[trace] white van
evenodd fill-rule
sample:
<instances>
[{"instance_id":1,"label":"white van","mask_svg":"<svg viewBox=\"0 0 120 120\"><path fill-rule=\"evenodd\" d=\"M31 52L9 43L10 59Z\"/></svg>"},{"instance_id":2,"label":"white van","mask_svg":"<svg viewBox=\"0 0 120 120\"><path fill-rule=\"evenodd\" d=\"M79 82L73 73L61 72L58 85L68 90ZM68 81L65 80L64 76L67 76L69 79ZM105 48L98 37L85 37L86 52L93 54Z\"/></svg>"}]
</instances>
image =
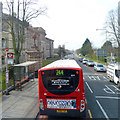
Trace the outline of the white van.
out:
<instances>
[{"instance_id":1,"label":"white van","mask_svg":"<svg viewBox=\"0 0 120 120\"><path fill-rule=\"evenodd\" d=\"M107 67L107 76L109 80L115 82L116 84L120 83L120 64L116 63L117 64L109 64Z\"/></svg>"}]
</instances>

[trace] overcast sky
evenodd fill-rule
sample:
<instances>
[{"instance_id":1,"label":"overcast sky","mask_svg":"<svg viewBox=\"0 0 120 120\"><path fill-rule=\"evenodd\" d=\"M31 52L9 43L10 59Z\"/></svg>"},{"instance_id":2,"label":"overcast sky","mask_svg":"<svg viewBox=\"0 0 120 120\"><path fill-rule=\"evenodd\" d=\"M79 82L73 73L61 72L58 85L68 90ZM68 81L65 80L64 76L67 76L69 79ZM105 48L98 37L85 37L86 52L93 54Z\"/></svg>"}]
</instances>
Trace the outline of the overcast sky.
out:
<instances>
[{"instance_id":1,"label":"overcast sky","mask_svg":"<svg viewBox=\"0 0 120 120\"><path fill-rule=\"evenodd\" d=\"M96 29L103 29L105 21L109 11L117 8L119 0L35 0L40 3L37 5L42 6L46 6L48 10L47 11L47 15L43 16L43 15L40 16L36 19L32 20L31 24L35 27L41 27L46 31L47 37L54 40L54 47L57 48L59 44L60 45L66 44L65 45L65 47L72 50L73 49L75 50L81 47L85 40L88 38L94 47L101 47L105 41L106 36L104 35L106 34L100 34L104 32L105 31L98 30L100 31L96 31Z\"/></svg>"},{"instance_id":2,"label":"overcast sky","mask_svg":"<svg viewBox=\"0 0 120 120\"><path fill-rule=\"evenodd\" d=\"M102 46L104 42L106 37L105 34L101 34L105 31L96 31L96 29L102 29L104 26L105 21L109 11L112 9L116 9L118 5L119 0L38 0L41 5L41 3L44 5L48 8L47 12L47 16L41 16L34 20L32 23L33 26L38 26L42 27L46 30L47 36L48 37L54 40L54 47L58 47L58 45L62 45L65 44L66 48L71 49L75 49L73 50L80 48L86 39L87 38L90 40L94 47L100 47Z\"/></svg>"}]
</instances>

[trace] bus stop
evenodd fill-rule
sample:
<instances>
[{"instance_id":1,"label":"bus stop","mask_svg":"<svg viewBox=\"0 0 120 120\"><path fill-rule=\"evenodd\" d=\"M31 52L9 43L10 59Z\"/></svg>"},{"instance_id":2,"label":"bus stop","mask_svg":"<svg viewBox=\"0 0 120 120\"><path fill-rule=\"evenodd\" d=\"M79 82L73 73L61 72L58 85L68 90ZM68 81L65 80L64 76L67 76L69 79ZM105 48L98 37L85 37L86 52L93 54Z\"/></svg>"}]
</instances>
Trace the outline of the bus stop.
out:
<instances>
[{"instance_id":1,"label":"bus stop","mask_svg":"<svg viewBox=\"0 0 120 120\"><path fill-rule=\"evenodd\" d=\"M16 87L19 88L21 91L22 89L22 84L30 80L31 79L35 80L34 79L35 75L35 72L37 69L36 70L38 63L37 61L28 61L20 64L17 64L13 66L14 81L14 90Z\"/></svg>"}]
</instances>

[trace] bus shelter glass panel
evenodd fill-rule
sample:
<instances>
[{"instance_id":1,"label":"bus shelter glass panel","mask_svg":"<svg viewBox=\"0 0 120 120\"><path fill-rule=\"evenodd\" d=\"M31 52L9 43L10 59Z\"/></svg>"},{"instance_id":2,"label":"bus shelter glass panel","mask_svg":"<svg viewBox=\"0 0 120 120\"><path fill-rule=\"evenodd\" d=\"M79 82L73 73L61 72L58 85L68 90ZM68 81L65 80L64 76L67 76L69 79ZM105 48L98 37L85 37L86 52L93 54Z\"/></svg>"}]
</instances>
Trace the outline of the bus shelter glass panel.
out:
<instances>
[{"instance_id":1,"label":"bus shelter glass panel","mask_svg":"<svg viewBox=\"0 0 120 120\"><path fill-rule=\"evenodd\" d=\"M14 77L15 81L20 81L25 78L25 67L21 66L15 66L14 69Z\"/></svg>"}]
</instances>

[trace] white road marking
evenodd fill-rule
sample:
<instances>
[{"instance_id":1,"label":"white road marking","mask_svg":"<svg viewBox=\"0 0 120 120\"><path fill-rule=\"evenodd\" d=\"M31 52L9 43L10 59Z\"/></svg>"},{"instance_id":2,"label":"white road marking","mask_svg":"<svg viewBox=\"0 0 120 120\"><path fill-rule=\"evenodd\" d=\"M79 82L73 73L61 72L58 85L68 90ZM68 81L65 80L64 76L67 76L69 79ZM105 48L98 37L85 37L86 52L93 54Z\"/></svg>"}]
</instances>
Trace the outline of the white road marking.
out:
<instances>
[{"instance_id":1,"label":"white road marking","mask_svg":"<svg viewBox=\"0 0 120 120\"><path fill-rule=\"evenodd\" d=\"M92 89L90 87L87 82L85 82L87 86L91 93L93 93Z\"/></svg>"},{"instance_id":2,"label":"white road marking","mask_svg":"<svg viewBox=\"0 0 120 120\"><path fill-rule=\"evenodd\" d=\"M102 77L107 80L104 81L108 80L106 81L110 81L104 76Z\"/></svg>"},{"instance_id":3,"label":"white road marking","mask_svg":"<svg viewBox=\"0 0 120 120\"><path fill-rule=\"evenodd\" d=\"M105 84L106 88L102 89L107 93L112 94L114 94L116 93L112 90L106 85Z\"/></svg>"},{"instance_id":4,"label":"white road marking","mask_svg":"<svg viewBox=\"0 0 120 120\"><path fill-rule=\"evenodd\" d=\"M96 101L104 115L107 120L109 120L109 118L105 111L97 99Z\"/></svg>"},{"instance_id":5,"label":"white road marking","mask_svg":"<svg viewBox=\"0 0 120 120\"><path fill-rule=\"evenodd\" d=\"M120 91L120 88L119 90L116 86L112 85L110 86L113 86L115 89L115 91Z\"/></svg>"},{"instance_id":6,"label":"white road marking","mask_svg":"<svg viewBox=\"0 0 120 120\"><path fill-rule=\"evenodd\" d=\"M92 77L88 76L90 80L92 79L90 78Z\"/></svg>"},{"instance_id":7,"label":"white road marking","mask_svg":"<svg viewBox=\"0 0 120 120\"><path fill-rule=\"evenodd\" d=\"M92 79L96 80L94 76L92 76Z\"/></svg>"},{"instance_id":8,"label":"white road marking","mask_svg":"<svg viewBox=\"0 0 120 120\"><path fill-rule=\"evenodd\" d=\"M115 94L120 94L120 88L119 90L116 86L112 85L108 85L108 86L113 88L115 92Z\"/></svg>"},{"instance_id":9,"label":"white road marking","mask_svg":"<svg viewBox=\"0 0 120 120\"><path fill-rule=\"evenodd\" d=\"M96 98L107 99L118 99L116 100L120 99L120 97L115 97L103 96L96 96Z\"/></svg>"},{"instance_id":10,"label":"white road marking","mask_svg":"<svg viewBox=\"0 0 120 120\"><path fill-rule=\"evenodd\" d=\"M98 80L100 80L99 76L97 76Z\"/></svg>"},{"instance_id":11,"label":"white road marking","mask_svg":"<svg viewBox=\"0 0 120 120\"><path fill-rule=\"evenodd\" d=\"M91 76L88 76L90 80L96 80L95 77L90 75Z\"/></svg>"}]
</instances>

